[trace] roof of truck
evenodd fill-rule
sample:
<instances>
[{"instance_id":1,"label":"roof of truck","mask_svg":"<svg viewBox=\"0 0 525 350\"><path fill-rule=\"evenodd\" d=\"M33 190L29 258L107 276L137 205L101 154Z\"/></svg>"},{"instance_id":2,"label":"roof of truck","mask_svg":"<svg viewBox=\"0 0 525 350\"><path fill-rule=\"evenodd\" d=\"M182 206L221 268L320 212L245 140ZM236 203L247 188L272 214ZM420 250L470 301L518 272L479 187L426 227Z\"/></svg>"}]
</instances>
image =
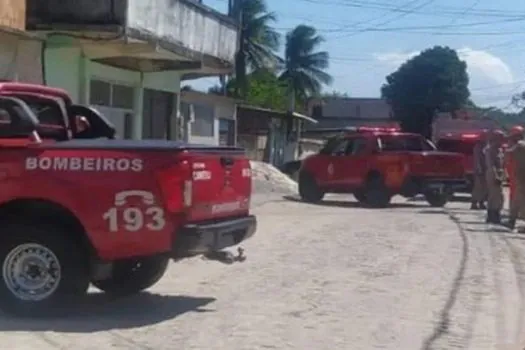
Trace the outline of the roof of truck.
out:
<instances>
[{"instance_id":1,"label":"roof of truck","mask_svg":"<svg viewBox=\"0 0 525 350\"><path fill-rule=\"evenodd\" d=\"M63 99L67 103L71 103L70 97L67 91L62 89L42 85L25 83L0 81L0 95L3 93L19 93L38 94L40 95Z\"/></svg>"}]
</instances>

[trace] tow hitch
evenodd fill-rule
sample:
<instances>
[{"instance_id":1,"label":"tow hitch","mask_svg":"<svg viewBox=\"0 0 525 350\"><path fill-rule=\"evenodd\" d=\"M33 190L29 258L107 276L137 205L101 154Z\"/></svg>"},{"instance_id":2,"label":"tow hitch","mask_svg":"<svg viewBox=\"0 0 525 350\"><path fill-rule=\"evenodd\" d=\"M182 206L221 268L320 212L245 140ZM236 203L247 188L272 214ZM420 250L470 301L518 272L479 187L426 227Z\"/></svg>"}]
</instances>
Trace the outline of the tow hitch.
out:
<instances>
[{"instance_id":1,"label":"tow hitch","mask_svg":"<svg viewBox=\"0 0 525 350\"><path fill-rule=\"evenodd\" d=\"M244 254L244 249L241 247L237 247L237 255L234 255L231 251L223 250L215 251L211 251L202 257L208 260L213 260L221 262L227 264L232 264L236 262L243 262L246 260L246 256Z\"/></svg>"}]
</instances>

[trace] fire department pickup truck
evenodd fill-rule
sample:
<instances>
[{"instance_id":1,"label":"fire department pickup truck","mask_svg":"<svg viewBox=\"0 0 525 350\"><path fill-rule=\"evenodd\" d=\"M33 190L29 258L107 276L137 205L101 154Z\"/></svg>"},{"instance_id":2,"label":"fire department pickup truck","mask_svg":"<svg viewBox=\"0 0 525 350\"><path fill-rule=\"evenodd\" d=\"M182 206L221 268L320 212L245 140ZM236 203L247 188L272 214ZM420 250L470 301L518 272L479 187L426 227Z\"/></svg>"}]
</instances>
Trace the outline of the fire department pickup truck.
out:
<instances>
[{"instance_id":1,"label":"fire department pickup truck","mask_svg":"<svg viewBox=\"0 0 525 350\"><path fill-rule=\"evenodd\" d=\"M460 133L447 133L439 136L439 137L436 141L436 145L439 150L449 152L456 152L464 155L464 165L466 176L465 186L456 190L459 192L472 193L474 166L473 157L474 147L480 140L483 129L476 132Z\"/></svg>"},{"instance_id":2,"label":"fire department pickup truck","mask_svg":"<svg viewBox=\"0 0 525 350\"><path fill-rule=\"evenodd\" d=\"M420 135L400 132L394 128L363 128L350 128L341 134L330 139L319 153L304 159L299 174L299 193L303 200L310 202L320 202L326 193L353 193L357 200L375 208L387 206L394 195L399 194L406 197L412 197L422 193L430 205L438 207L444 206L455 189L465 184L462 154L437 151L434 145Z\"/></svg>"},{"instance_id":3,"label":"fire department pickup truck","mask_svg":"<svg viewBox=\"0 0 525 350\"><path fill-rule=\"evenodd\" d=\"M74 105L65 91L43 86L0 82L0 218L2 225L0 248L0 262L2 269L0 284L0 309L23 316L63 309L63 305L85 294L90 283L105 292L119 296L138 292L155 284L165 273L170 259L179 259L223 249L237 244L253 235L256 229L256 218L249 214L251 187L251 172L249 163L242 149L202 146L162 140L135 141L115 139L115 128L97 111L86 106Z\"/></svg>"}]
</instances>

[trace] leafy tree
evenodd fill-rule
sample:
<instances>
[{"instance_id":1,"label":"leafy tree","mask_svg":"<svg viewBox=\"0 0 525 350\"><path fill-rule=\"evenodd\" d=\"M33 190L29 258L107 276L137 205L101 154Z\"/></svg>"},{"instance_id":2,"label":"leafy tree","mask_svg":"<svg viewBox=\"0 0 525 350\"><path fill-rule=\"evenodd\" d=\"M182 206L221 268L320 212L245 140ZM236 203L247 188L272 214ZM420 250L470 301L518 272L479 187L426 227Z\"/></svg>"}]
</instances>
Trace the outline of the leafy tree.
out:
<instances>
[{"instance_id":1,"label":"leafy tree","mask_svg":"<svg viewBox=\"0 0 525 350\"><path fill-rule=\"evenodd\" d=\"M286 83L280 81L276 75L267 70L260 70L251 74L248 78L248 83L249 89L246 98L246 102L252 105L283 111L287 110L287 99L286 94L288 89Z\"/></svg>"},{"instance_id":2,"label":"leafy tree","mask_svg":"<svg viewBox=\"0 0 525 350\"><path fill-rule=\"evenodd\" d=\"M285 82L280 81L274 73L266 69L260 69L249 74L246 78L248 88L244 100L247 104L259 107L285 111L287 108L287 98L286 94L288 90ZM229 80L225 87L227 90L227 96L234 97L238 82L235 78ZM224 89L219 84L210 88L207 92L222 95L224 95Z\"/></svg>"},{"instance_id":3,"label":"leafy tree","mask_svg":"<svg viewBox=\"0 0 525 350\"><path fill-rule=\"evenodd\" d=\"M240 38L238 51L235 58L235 77L239 83L235 87L236 96L241 97L246 96L247 90L247 75L249 71L275 66L280 62L274 52L279 49L280 38L279 33L270 25L277 20L275 13L268 11L267 5L265 0L236 0L232 10L232 15L236 18L241 18L242 26L240 33Z\"/></svg>"},{"instance_id":4,"label":"leafy tree","mask_svg":"<svg viewBox=\"0 0 525 350\"><path fill-rule=\"evenodd\" d=\"M460 60L455 50L447 47L436 46L422 52L417 56L410 59L402 65L398 70L386 77L386 82L381 89L381 93L390 105L396 118L404 130L419 133L426 137L430 137L432 132L431 125L436 112L453 112L467 103L470 95L468 88L469 79L466 69L466 63Z\"/></svg>"},{"instance_id":5,"label":"leafy tree","mask_svg":"<svg viewBox=\"0 0 525 350\"><path fill-rule=\"evenodd\" d=\"M329 54L325 51L317 51L319 47L324 41L323 37L318 34L315 28L305 25L299 25L289 32L286 37L285 55L284 62L284 71L280 74L280 79L287 83L289 89L288 93L290 100L290 108L294 108L297 100L305 100L309 97L315 96L320 94L323 86L331 84L332 78L326 71L329 65Z\"/></svg>"}]
</instances>

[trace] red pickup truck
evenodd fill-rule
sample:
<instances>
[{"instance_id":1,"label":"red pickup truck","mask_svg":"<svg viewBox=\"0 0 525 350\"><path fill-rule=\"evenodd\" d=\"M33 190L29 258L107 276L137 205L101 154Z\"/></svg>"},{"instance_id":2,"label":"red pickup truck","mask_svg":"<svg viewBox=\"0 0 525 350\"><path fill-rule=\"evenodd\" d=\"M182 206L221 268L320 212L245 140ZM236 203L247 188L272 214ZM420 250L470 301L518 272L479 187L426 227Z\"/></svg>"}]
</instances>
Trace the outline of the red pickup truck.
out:
<instances>
[{"instance_id":1,"label":"red pickup truck","mask_svg":"<svg viewBox=\"0 0 525 350\"><path fill-rule=\"evenodd\" d=\"M475 145L480 141L483 131L482 129L476 132L460 133L447 133L439 136L439 137L436 141L437 148L442 151L460 153L464 155L464 165L466 176L466 182L464 187L457 189L458 192L467 193L472 193L474 167L473 154Z\"/></svg>"},{"instance_id":2,"label":"red pickup truck","mask_svg":"<svg viewBox=\"0 0 525 350\"><path fill-rule=\"evenodd\" d=\"M0 83L0 220L3 224L0 239L0 263L3 269L0 284L0 308L7 312L29 315L57 310L65 303L85 294L90 283L105 292L117 295L136 293L153 285L164 275L170 259L179 259L233 246L253 235L256 229L256 218L250 214L251 176L250 164L242 149L230 147L210 147L163 140L136 141L115 139L115 128L93 108L73 104L65 91L37 85L10 83Z\"/></svg>"},{"instance_id":3,"label":"red pickup truck","mask_svg":"<svg viewBox=\"0 0 525 350\"><path fill-rule=\"evenodd\" d=\"M303 160L299 175L299 194L305 201L316 202L321 201L325 193L353 193L358 200L372 207L386 207L394 195L399 194L409 198L423 193L431 206L444 206L454 189L465 185L465 176L462 154L437 151L434 145L420 135L400 132L396 129L370 128L350 128L341 134L330 139L320 152Z\"/></svg>"}]
</instances>

